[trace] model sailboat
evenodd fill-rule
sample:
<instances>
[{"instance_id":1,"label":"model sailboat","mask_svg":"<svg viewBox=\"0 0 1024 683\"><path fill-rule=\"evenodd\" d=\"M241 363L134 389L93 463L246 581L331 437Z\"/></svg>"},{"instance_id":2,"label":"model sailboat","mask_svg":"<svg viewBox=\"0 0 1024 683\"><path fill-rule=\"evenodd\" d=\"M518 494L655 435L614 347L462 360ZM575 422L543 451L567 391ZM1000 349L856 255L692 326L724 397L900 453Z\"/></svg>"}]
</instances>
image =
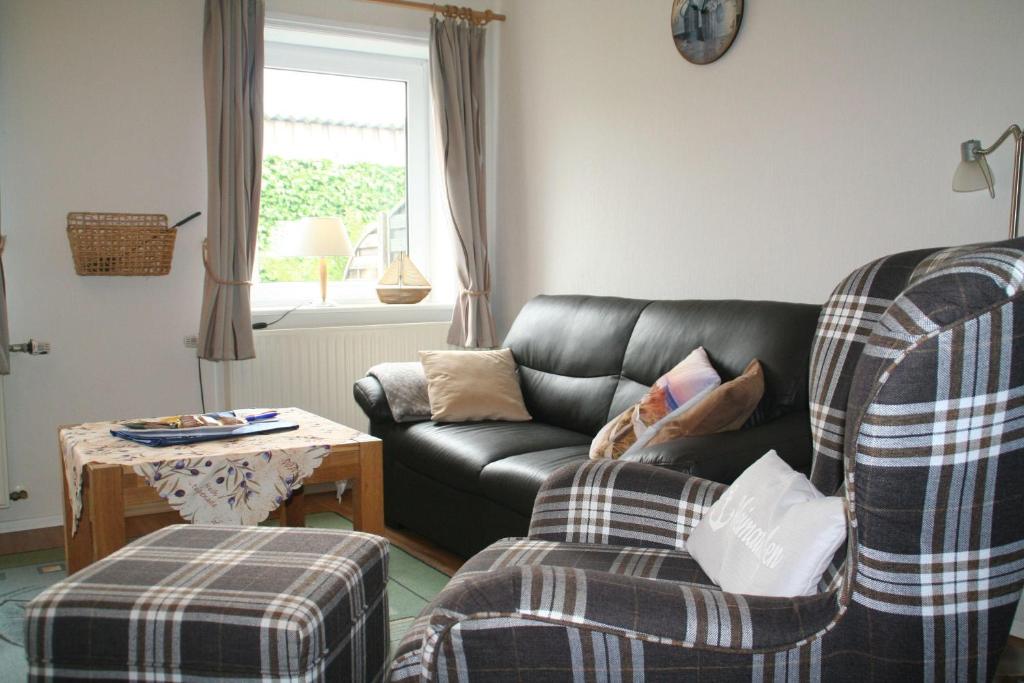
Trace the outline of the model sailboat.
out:
<instances>
[{"instance_id":1,"label":"model sailboat","mask_svg":"<svg viewBox=\"0 0 1024 683\"><path fill-rule=\"evenodd\" d=\"M381 302L391 304L412 304L417 303L424 299L431 291L431 286L429 282L416 267L407 254L401 253L389 266L379 281L377 287L378 298Z\"/></svg>"}]
</instances>

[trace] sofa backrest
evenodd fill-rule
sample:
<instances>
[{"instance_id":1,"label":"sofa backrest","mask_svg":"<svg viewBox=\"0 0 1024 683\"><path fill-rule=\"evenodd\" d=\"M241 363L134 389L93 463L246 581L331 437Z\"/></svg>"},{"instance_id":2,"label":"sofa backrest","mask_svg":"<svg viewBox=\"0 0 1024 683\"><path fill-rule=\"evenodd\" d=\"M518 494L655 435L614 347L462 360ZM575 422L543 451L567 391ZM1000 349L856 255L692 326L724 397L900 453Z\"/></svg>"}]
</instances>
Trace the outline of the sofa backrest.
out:
<instances>
[{"instance_id":1,"label":"sofa backrest","mask_svg":"<svg viewBox=\"0 0 1024 683\"><path fill-rule=\"evenodd\" d=\"M606 421L608 408L617 387L624 353L637 320L648 301L609 297L541 295L528 302L516 318L503 344L512 351L519 366L521 385L528 410L536 420L588 434L595 434Z\"/></svg>"},{"instance_id":2,"label":"sofa backrest","mask_svg":"<svg viewBox=\"0 0 1024 683\"><path fill-rule=\"evenodd\" d=\"M765 375L765 395L748 424L754 425L794 411L807 409L807 382L810 348L820 307L815 305L761 301L729 300L690 300L686 301L653 301L645 308L635 326L624 356L620 378L606 419L610 419L637 401L657 379L697 348L703 346L715 368L725 381L739 376L753 358L760 359Z\"/></svg>"},{"instance_id":3,"label":"sofa backrest","mask_svg":"<svg viewBox=\"0 0 1024 683\"><path fill-rule=\"evenodd\" d=\"M807 381L810 347L820 307L807 304L749 301L651 301L605 297L573 296L539 296L527 303L517 317L504 343L517 358L526 405L536 420L594 435L607 421L638 400L654 381L699 346L703 346L724 380L740 374L752 358L761 359L766 375L766 395L751 420L752 425L807 406Z\"/></svg>"}]
</instances>

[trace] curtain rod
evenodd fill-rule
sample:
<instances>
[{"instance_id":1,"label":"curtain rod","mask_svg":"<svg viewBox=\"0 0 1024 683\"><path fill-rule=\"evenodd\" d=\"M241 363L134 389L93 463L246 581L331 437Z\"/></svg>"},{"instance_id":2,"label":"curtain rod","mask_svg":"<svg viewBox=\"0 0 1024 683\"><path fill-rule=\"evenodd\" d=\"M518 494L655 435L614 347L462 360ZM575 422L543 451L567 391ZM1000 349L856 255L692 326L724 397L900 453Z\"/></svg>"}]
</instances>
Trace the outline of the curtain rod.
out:
<instances>
[{"instance_id":1,"label":"curtain rod","mask_svg":"<svg viewBox=\"0 0 1024 683\"><path fill-rule=\"evenodd\" d=\"M459 7L455 5L441 5L411 0L365 0L365 1L398 6L441 14L446 17L464 19L476 25L484 25L492 21L505 21L507 16L489 10L479 11L466 7Z\"/></svg>"}]
</instances>

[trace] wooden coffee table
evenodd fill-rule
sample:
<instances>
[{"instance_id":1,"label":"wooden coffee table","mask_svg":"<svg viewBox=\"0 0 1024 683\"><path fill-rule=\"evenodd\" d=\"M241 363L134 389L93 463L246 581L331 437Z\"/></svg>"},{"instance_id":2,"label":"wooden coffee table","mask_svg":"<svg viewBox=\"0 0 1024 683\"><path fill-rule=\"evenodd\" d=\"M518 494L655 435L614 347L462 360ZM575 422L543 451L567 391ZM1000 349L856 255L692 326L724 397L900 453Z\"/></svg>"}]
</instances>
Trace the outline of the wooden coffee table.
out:
<instances>
[{"instance_id":1,"label":"wooden coffee table","mask_svg":"<svg viewBox=\"0 0 1024 683\"><path fill-rule=\"evenodd\" d=\"M76 533L72 533L72 512L67 480L63 471L64 453L61 445L61 475L64 482L64 530L67 567L70 574L108 555L125 545L131 520L138 516L172 511L170 505L128 464L86 463L83 470L82 489L82 510ZM349 480L353 496L353 525L356 530L378 534L384 533L382 466L382 444L379 439L354 430L345 443L333 445L313 472L303 480L303 484L310 484ZM279 523L283 526L305 526L304 489L300 487L278 509ZM228 441L214 441L222 450ZM200 454L201 445L194 446Z\"/></svg>"}]
</instances>

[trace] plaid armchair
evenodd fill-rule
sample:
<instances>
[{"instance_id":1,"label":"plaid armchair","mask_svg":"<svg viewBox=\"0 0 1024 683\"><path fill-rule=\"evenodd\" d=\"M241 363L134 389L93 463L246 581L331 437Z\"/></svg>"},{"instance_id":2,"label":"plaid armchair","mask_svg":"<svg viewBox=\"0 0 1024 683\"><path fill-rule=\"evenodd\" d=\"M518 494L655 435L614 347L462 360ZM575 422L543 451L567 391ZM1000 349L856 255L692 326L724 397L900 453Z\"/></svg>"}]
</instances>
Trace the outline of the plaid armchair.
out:
<instances>
[{"instance_id":1,"label":"plaid armchair","mask_svg":"<svg viewBox=\"0 0 1024 683\"><path fill-rule=\"evenodd\" d=\"M390 672L391 680L561 681L680 680L985 680L992 676L1010 629L1024 576L1024 240L896 254L860 268L839 284L820 316L811 363L811 415L815 449L812 480L820 490L846 497L849 535L813 596L785 599L728 594L714 586L685 550L689 532L727 486L636 463L601 461L559 471L546 482L537 499L528 538L500 541L471 559L419 618L399 647Z\"/></svg>"}]
</instances>

